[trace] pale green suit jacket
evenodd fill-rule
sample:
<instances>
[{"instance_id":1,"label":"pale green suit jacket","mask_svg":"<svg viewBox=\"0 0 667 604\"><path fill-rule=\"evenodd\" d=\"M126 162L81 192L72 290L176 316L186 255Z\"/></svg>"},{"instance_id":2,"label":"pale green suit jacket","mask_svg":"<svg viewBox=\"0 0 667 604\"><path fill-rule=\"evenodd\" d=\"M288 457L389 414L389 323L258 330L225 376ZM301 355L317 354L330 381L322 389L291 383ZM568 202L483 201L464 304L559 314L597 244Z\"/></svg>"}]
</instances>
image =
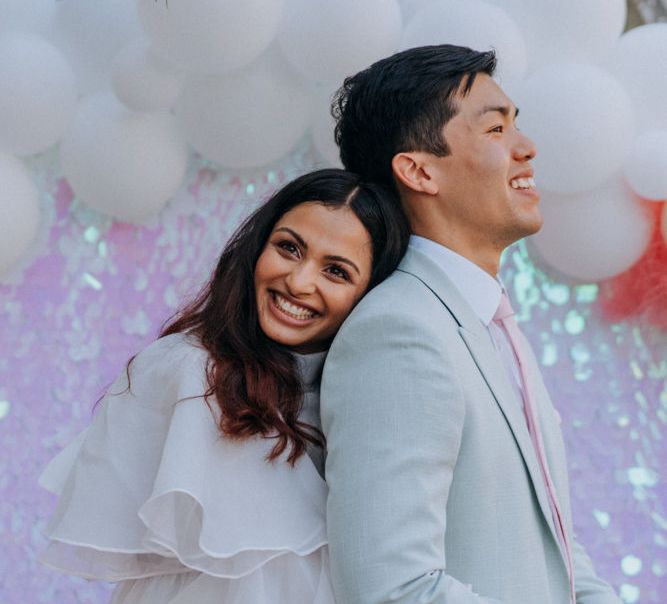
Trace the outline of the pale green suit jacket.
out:
<instances>
[{"instance_id":1,"label":"pale green suit jacket","mask_svg":"<svg viewBox=\"0 0 667 604\"><path fill-rule=\"evenodd\" d=\"M420 603L455 604L568 604L568 575L554 531L548 499L519 401L487 330L437 264L421 252L410 248L397 271L362 300L339 331L326 360L321 391L322 422L328 445L326 477L330 489L327 514L333 584L338 604ZM573 546L577 601L581 604L621 604L609 586L596 577L589 559L572 534L565 453L557 414L544 387L537 363L532 359L530 388L535 394L546 453Z\"/></svg>"}]
</instances>

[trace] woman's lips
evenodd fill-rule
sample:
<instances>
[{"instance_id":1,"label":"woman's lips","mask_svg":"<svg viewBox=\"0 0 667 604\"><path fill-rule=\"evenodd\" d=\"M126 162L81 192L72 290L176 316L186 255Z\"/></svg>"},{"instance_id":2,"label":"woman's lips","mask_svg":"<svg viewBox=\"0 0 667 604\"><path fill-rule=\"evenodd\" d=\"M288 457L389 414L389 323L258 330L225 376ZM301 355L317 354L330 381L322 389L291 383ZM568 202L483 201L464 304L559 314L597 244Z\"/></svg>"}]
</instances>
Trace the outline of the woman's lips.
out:
<instances>
[{"instance_id":1,"label":"woman's lips","mask_svg":"<svg viewBox=\"0 0 667 604\"><path fill-rule=\"evenodd\" d=\"M320 314L311 309L304 306L294 304L278 292L274 291L269 291L271 302L270 307L276 317L288 324L301 327L310 323Z\"/></svg>"}]
</instances>

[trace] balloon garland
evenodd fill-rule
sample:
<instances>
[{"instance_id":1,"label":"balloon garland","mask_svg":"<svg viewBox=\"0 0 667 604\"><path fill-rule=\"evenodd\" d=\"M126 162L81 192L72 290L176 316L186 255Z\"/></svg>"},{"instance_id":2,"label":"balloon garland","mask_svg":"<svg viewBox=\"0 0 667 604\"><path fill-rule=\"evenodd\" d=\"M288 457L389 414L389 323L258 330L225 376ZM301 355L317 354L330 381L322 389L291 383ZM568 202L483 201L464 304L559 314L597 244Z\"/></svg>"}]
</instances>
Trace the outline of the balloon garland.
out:
<instances>
[{"instance_id":1,"label":"balloon garland","mask_svg":"<svg viewBox=\"0 0 667 604\"><path fill-rule=\"evenodd\" d=\"M623 33L627 12L625 0L397 0L249 0L242 2L211 0L118 0L94 4L84 0L9 0L0 30L0 148L16 157L28 157L59 144L62 168L77 197L92 208L126 222L139 223L159 212L180 188L186 173L189 147L226 171L251 170L273 163L289 153L308 130L326 163L338 163L328 108L332 94L345 76L394 51L417 45L449 42L484 49L494 47L499 57L498 79L522 110L519 124L535 141L539 151L535 164L547 224L532 243L547 266L576 280L599 281L617 278L606 290L610 318L629 305L614 300L631 292L621 283L650 283L624 276L667 273L667 263L656 249L666 241L664 202L667 191L667 23L648 24ZM7 274L17 262L16 251L31 246L25 243L0 252L0 272ZM23 187L25 197L2 202L33 208L34 194ZM667 305L667 295L659 287L648 298ZM0 172L11 183L17 166Z\"/></svg>"}]
</instances>

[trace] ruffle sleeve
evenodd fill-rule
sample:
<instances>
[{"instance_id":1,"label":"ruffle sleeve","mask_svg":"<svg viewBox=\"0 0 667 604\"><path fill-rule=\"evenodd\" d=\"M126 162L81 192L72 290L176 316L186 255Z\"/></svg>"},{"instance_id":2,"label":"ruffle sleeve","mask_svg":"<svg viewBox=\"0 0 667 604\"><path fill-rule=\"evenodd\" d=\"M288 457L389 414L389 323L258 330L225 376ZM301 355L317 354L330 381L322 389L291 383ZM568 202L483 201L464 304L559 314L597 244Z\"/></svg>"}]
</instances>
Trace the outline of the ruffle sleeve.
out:
<instances>
[{"instance_id":1,"label":"ruffle sleeve","mask_svg":"<svg viewBox=\"0 0 667 604\"><path fill-rule=\"evenodd\" d=\"M222 436L202 395L206 388L205 373L206 354L189 337L178 334L158 340L133 359L130 389L124 371L103 400L92 424L48 465L39 482L60 497L47 529L49 545L41 558L46 565L91 579L115 581L197 571L213 578L241 578L281 556L305 557L322 548L326 555L325 503L327 487L306 455L293 468L282 459L270 464L265 459L274 441L258 438L236 442Z\"/></svg>"}]
</instances>

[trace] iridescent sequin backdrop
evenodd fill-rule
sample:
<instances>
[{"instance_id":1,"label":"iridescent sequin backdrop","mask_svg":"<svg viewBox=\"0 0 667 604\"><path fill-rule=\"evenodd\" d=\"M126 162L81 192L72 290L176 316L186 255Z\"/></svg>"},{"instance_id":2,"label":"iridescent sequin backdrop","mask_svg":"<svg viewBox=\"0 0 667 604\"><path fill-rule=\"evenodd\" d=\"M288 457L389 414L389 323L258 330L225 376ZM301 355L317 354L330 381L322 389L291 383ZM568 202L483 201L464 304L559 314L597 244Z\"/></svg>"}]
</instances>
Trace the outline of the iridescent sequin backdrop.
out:
<instances>
[{"instance_id":1,"label":"iridescent sequin backdrop","mask_svg":"<svg viewBox=\"0 0 667 604\"><path fill-rule=\"evenodd\" d=\"M37 476L48 460L91 420L93 404L129 357L154 337L161 324L205 279L222 245L238 222L276 186L317 164L311 149L304 146L271 170L239 176L226 174L195 159L185 186L159 217L143 227L118 224L92 211L72 197L54 156L39 157L30 164L41 190L45 219L40 242L10 283L0 285L0 529L0 604L101 603L108 601L109 586L62 576L38 565L36 555L46 544L41 532L56 501L37 486ZM505 254L502 275L511 292L525 332L543 366L544 377L563 418L563 431L568 448L575 527L601 575L613 583L626 603L661 604L667 602L667 489L663 475L667 466L667 334L638 321L610 325L599 316L596 285L570 285L547 275L531 257L529 246L519 243Z\"/></svg>"}]
</instances>

